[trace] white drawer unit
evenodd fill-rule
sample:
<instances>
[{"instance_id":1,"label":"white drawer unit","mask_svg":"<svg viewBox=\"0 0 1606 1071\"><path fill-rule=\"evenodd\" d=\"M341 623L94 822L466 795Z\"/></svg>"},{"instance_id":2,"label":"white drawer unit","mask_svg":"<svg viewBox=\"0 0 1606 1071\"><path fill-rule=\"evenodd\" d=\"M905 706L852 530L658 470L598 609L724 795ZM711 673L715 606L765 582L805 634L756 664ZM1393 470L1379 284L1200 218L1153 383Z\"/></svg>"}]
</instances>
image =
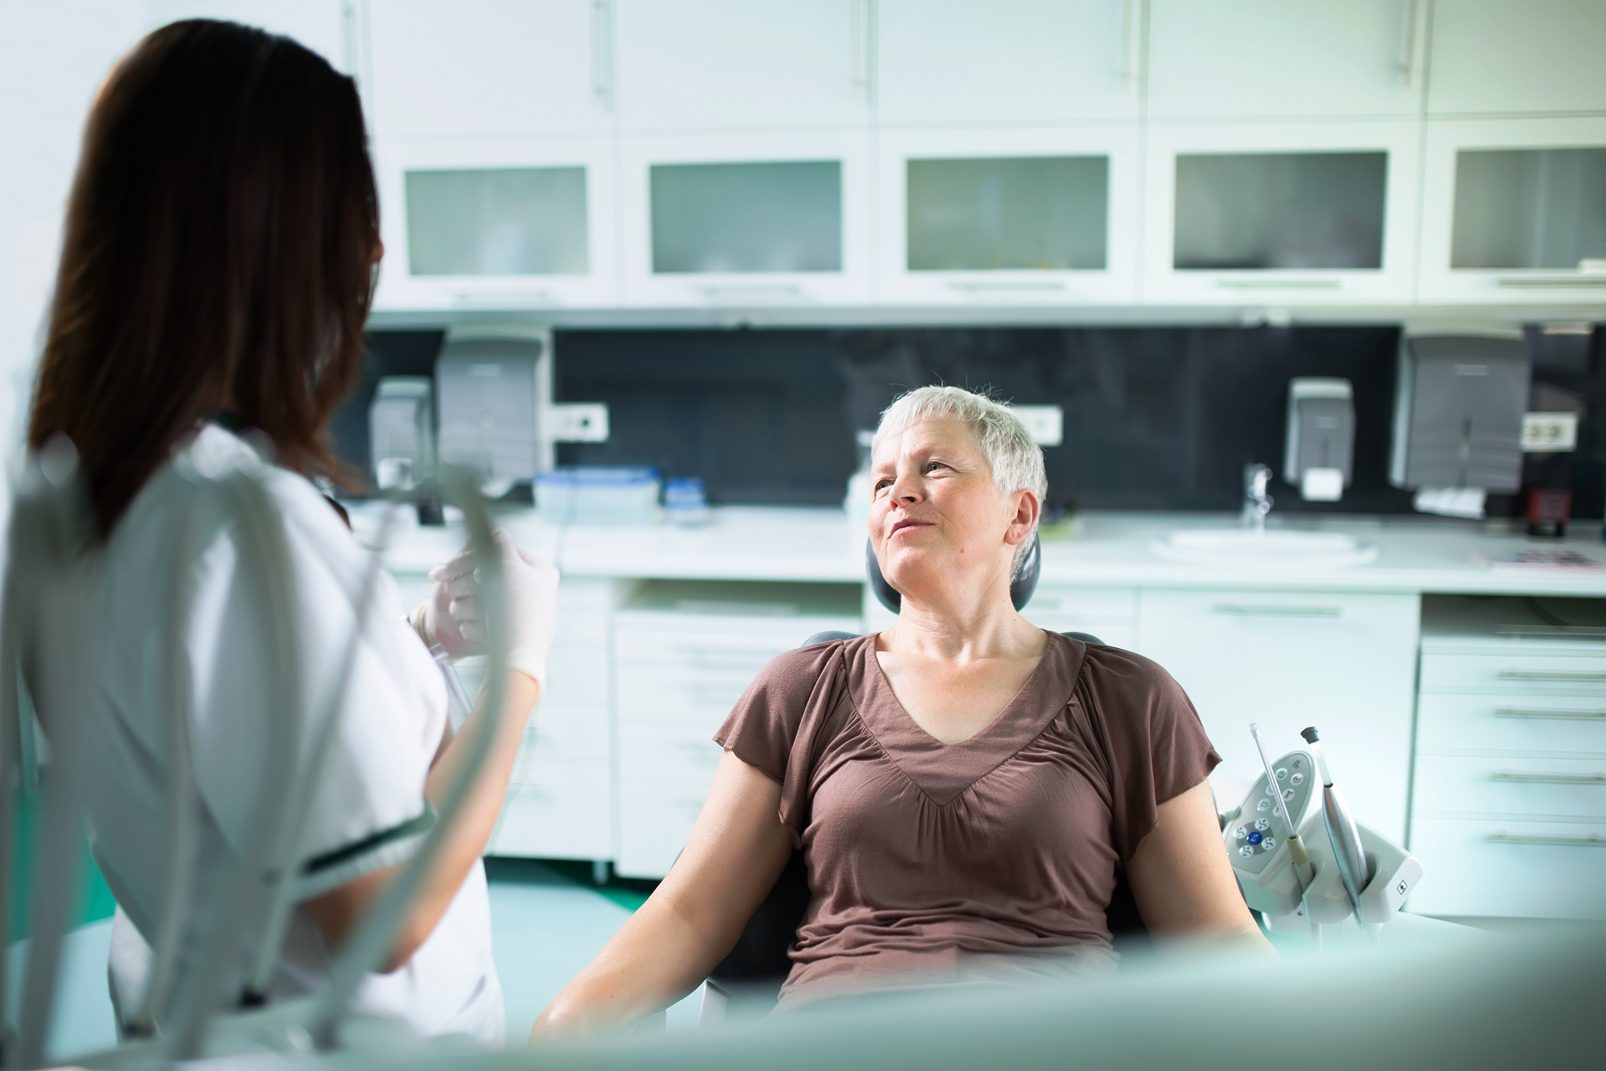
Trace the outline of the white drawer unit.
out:
<instances>
[{"instance_id":1,"label":"white drawer unit","mask_svg":"<svg viewBox=\"0 0 1606 1071\"><path fill-rule=\"evenodd\" d=\"M1427 875L1408 905L1413 911L1451 915L1606 919L1606 616L1599 607L1583 600L1446 597L1425 600L1410 843Z\"/></svg>"},{"instance_id":2,"label":"white drawer unit","mask_svg":"<svg viewBox=\"0 0 1606 1071\"><path fill-rule=\"evenodd\" d=\"M801 645L813 633L829 630L860 632L859 586L844 584L791 584L648 582L616 616L614 627L618 825L616 871L626 877L661 878L685 844L722 753L711 738L756 675L771 658Z\"/></svg>"},{"instance_id":3,"label":"white drawer unit","mask_svg":"<svg viewBox=\"0 0 1606 1071\"><path fill-rule=\"evenodd\" d=\"M586 765L572 765L560 771L546 771L535 783L516 783L510 787L501 816L486 854L538 858L607 859L611 854L613 823L611 779L605 762Z\"/></svg>"},{"instance_id":4,"label":"white drawer unit","mask_svg":"<svg viewBox=\"0 0 1606 1071\"><path fill-rule=\"evenodd\" d=\"M1456 916L1606 919L1606 822L1552 822L1480 818L1421 818L1412 820L1411 850L1423 863L1424 876L1405 906L1414 913Z\"/></svg>"}]
</instances>

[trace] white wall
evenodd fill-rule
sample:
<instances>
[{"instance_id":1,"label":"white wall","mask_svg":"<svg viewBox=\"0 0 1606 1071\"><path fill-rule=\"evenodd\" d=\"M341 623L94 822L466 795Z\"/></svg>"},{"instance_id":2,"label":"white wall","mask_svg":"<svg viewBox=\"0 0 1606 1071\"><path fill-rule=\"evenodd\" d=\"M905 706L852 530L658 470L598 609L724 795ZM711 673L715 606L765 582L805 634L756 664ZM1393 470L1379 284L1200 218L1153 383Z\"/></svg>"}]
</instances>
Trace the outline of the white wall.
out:
<instances>
[{"instance_id":1,"label":"white wall","mask_svg":"<svg viewBox=\"0 0 1606 1071\"><path fill-rule=\"evenodd\" d=\"M9 461L19 440L47 302L54 281L65 202L76 165L82 125L97 88L118 57L136 41L148 18L142 4L112 0L0 0L0 197L0 448Z\"/></svg>"}]
</instances>

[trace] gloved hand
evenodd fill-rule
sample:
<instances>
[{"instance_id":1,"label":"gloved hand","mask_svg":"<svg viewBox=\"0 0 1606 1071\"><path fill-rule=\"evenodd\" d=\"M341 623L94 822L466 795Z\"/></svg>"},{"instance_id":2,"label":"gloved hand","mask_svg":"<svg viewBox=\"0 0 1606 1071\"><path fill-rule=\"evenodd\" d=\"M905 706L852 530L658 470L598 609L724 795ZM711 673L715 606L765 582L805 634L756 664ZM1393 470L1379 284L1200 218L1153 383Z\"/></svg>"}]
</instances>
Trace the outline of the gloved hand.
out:
<instances>
[{"instance_id":1,"label":"gloved hand","mask_svg":"<svg viewBox=\"0 0 1606 1071\"><path fill-rule=\"evenodd\" d=\"M505 531L498 529L493 533L502 567L509 616L507 641L510 667L538 681L544 680L548 655L555 630L555 608L559 576L555 567L517 547ZM453 659L484 652L486 633L477 556L469 549L428 573L435 586L431 596L417 607L409 618L426 645L440 644Z\"/></svg>"}]
</instances>

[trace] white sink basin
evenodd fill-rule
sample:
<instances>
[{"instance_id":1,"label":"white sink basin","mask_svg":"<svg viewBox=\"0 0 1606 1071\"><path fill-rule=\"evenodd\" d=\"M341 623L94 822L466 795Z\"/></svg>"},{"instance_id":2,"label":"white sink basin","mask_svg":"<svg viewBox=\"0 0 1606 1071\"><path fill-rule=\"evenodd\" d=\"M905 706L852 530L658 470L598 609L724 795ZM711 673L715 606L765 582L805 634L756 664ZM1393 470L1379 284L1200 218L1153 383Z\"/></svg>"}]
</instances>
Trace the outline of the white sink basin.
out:
<instances>
[{"instance_id":1,"label":"white sink basin","mask_svg":"<svg viewBox=\"0 0 1606 1071\"><path fill-rule=\"evenodd\" d=\"M1369 563L1378 557L1378 548L1341 533L1275 530L1260 532L1244 529L1201 529L1175 531L1150 543L1150 550L1159 557L1173 561L1241 567L1290 568L1338 568Z\"/></svg>"}]
</instances>

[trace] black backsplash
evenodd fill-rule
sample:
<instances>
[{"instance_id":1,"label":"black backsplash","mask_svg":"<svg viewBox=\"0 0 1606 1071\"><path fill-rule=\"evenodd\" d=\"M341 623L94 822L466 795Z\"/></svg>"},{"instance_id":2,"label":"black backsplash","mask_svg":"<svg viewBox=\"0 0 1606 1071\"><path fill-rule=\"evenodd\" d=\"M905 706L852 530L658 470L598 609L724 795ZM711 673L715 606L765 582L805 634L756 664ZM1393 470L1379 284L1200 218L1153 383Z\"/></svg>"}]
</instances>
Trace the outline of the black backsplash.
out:
<instances>
[{"instance_id":1,"label":"black backsplash","mask_svg":"<svg viewBox=\"0 0 1606 1071\"><path fill-rule=\"evenodd\" d=\"M669 330L564 330L555 335L557 401L605 401L610 407L611 439L605 444L567 444L558 451L561 464L655 464L668 475L700 475L715 503L838 504L856 459L853 431L873 427L880 410L905 389L934 382L988 390L994 397L1022 404L1058 404L1065 410L1065 442L1045 450L1051 501L1094 510L1233 510L1241 500L1243 466L1257 460L1272 466L1279 512L1410 513L1411 494L1388 485L1398 327L1299 327L977 328ZM1571 454L1528 457L1524 481L1571 488L1576 517L1601 517L1606 461L1606 334L1550 335L1528 330L1535 361L1530 409L1582 413L1578 449ZM1352 383L1357 425L1353 484L1338 503L1308 503L1281 480L1288 382L1298 376L1340 377ZM1488 506L1491 516L1513 512L1515 497L1495 495Z\"/></svg>"},{"instance_id":2,"label":"black backsplash","mask_svg":"<svg viewBox=\"0 0 1606 1071\"><path fill-rule=\"evenodd\" d=\"M1399 329L1393 326L1289 327L974 328L646 330L560 330L555 333L554 393L557 401L601 401L610 408L610 441L559 446L561 464L648 464L671 476L700 476L715 504L837 505L856 461L854 430L873 427L880 411L902 390L934 382L989 390L994 397L1024 404L1058 404L1065 410L1065 442L1045 451L1051 501L1089 509L1226 511L1238 508L1243 465L1258 460L1274 468L1278 512L1410 513L1411 495L1387 482ZM1524 483L1572 488L1574 517L1600 518L1606 470L1606 328L1588 334L1550 334L1527 329L1535 364L1529 410L1581 413L1577 451L1526 457ZM1297 376L1335 376L1352 382L1357 425L1353 484L1338 503L1306 503L1281 479L1288 381ZM378 374L426 374L441 337L439 332L374 332L365 382L337 418L337 446L350 461L366 465L366 411ZM1491 516L1513 513L1516 497L1495 495L1488 506Z\"/></svg>"}]
</instances>

